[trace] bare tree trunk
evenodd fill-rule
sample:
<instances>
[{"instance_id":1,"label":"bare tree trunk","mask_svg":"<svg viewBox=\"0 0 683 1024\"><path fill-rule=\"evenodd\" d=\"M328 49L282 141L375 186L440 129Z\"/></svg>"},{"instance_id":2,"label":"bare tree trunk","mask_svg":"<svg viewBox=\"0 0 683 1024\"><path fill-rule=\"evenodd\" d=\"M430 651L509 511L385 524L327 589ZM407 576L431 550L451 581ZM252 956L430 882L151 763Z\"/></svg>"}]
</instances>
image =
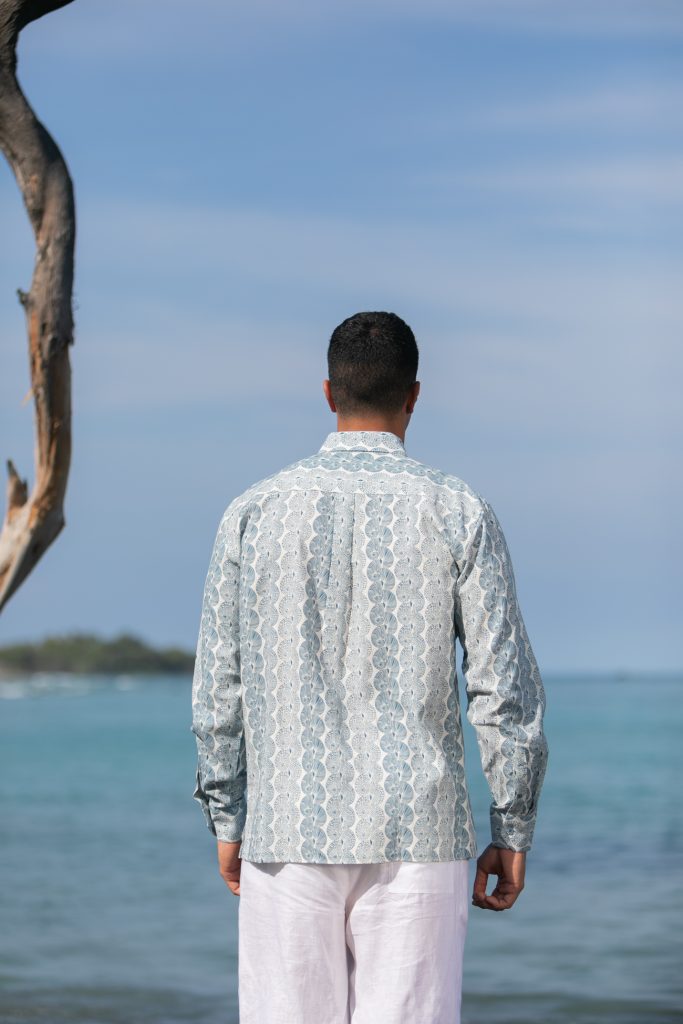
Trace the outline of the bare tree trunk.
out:
<instances>
[{"instance_id":1,"label":"bare tree trunk","mask_svg":"<svg viewBox=\"0 0 683 1024\"><path fill-rule=\"evenodd\" d=\"M0 606L1 610L65 525L63 507L71 456L71 373L68 348L73 342L72 298L75 232L75 213L72 183L66 164L55 142L35 116L16 79L16 48L19 32L32 21L71 2L67 0L0 0L0 146L12 169L22 193L36 241L36 256L30 292L18 292L27 320L32 391L35 404L35 485L29 497L26 479L22 481L10 458L8 462L7 509L0 536Z\"/></svg>"}]
</instances>

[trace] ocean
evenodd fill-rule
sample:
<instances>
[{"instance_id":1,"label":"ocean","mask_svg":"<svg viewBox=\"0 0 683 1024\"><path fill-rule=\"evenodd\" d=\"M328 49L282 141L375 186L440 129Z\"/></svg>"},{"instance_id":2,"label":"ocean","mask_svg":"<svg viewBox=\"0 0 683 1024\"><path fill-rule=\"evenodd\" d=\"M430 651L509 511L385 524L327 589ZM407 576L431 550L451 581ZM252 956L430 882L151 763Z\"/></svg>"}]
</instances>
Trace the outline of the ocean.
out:
<instances>
[{"instance_id":1,"label":"ocean","mask_svg":"<svg viewBox=\"0 0 683 1024\"><path fill-rule=\"evenodd\" d=\"M47 676L0 684L0 1023L10 1024L237 1024L237 899L217 874L215 843L193 798L196 744L190 729L190 678L162 677L85 678ZM544 676L548 702L546 723L550 755L523 892L510 912L496 913L470 908L464 970L463 1024L670 1024L683 1020L683 804L681 800L683 677ZM489 794L480 766L473 729L465 719L466 757L480 852L487 843Z\"/></svg>"}]
</instances>

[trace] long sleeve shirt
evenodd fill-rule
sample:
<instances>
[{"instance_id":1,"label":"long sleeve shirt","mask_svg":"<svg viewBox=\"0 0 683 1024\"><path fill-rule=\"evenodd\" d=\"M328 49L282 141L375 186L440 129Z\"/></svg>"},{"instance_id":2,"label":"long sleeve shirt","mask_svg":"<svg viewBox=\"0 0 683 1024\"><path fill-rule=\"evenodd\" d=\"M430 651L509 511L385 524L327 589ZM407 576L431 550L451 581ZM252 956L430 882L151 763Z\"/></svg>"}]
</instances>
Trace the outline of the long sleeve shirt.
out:
<instances>
[{"instance_id":1,"label":"long sleeve shirt","mask_svg":"<svg viewBox=\"0 0 683 1024\"><path fill-rule=\"evenodd\" d=\"M520 852L531 847L548 750L543 728L545 691L518 602L509 551L500 524L489 502L460 479L409 456L400 437L385 430L332 431L317 451L253 485L229 504L220 520L206 577L192 688L192 725L198 751L195 792L210 831L221 841L242 840L241 858L256 862L360 863L397 860L436 861L478 856L466 776L456 665L456 639L461 643L468 718L475 730L483 769L491 791L490 821L493 844Z\"/></svg>"}]
</instances>

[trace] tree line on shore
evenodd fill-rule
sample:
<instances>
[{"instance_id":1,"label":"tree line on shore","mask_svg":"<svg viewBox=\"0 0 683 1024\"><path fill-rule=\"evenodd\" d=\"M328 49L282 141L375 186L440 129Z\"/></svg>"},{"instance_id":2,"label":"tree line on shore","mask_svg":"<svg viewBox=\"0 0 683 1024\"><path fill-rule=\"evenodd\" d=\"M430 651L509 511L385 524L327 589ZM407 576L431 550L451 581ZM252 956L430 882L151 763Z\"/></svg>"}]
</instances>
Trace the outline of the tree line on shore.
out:
<instances>
[{"instance_id":1,"label":"tree line on shore","mask_svg":"<svg viewBox=\"0 0 683 1024\"><path fill-rule=\"evenodd\" d=\"M177 647L155 648L136 635L124 632L113 638L106 639L90 633L76 633L47 637L41 641L18 643L0 646L0 677L5 676L38 672L66 672L82 674L159 673L187 673L193 670L195 653Z\"/></svg>"}]
</instances>

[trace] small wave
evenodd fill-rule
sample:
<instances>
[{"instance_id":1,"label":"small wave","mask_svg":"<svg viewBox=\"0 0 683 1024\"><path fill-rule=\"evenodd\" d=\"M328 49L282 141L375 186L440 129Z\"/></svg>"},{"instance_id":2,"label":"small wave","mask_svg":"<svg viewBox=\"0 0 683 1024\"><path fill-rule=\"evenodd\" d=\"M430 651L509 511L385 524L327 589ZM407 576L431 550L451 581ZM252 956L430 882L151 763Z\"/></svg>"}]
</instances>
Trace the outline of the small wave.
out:
<instances>
[{"instance_id":1,"label":"small wave","mask_svg":"<svg viewBox=\"0 0 683 1024\"><path fill-rule=\"evenodd\" d=\"M129 690L137 688L139 685L139 679L133 676L127 675L123 675L115 678L114 683L115 687L120 690Z\"/></svg>"},{"instance_id":2,"label":"small wave","mask_svg":"<svg viewBox=\"0 0 683 1024\"><path fill-rule=\"evenodd\" d=\"M5 679L0 681L0 699L7 699L12 700L49 695L73 696L87 694L102 688L106 683L102 680L98 680L92 677L84 677L69 673L36 673L21 679Z\"/></svg>"}]
</instances>

